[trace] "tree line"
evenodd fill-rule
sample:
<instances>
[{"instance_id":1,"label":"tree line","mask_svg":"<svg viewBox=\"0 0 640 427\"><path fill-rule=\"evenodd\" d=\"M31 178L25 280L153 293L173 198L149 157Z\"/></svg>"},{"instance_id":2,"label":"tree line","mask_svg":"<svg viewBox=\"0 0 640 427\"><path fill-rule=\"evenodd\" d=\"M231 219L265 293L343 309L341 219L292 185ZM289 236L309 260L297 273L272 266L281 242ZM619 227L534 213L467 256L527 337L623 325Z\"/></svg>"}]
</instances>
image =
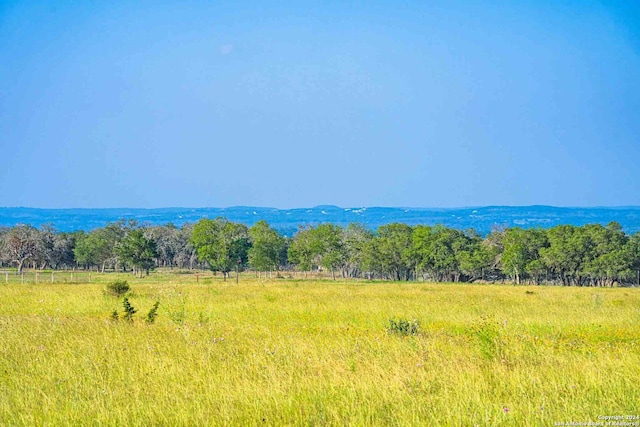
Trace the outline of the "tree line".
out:
<instances>
[{"instance_id":1,"label":"tree line","mask_svg":"<svg viewBox=\"0 0 640 427\"><path fill-rule=\"evenodd\" d=\"M39 228L28 225L0 228L0 268L15 267L18 274L26 267L41 269L83 269L131 271L141 275L157 267L188 269L209 269L227 278L232 271L252 270L258 274L267 273L298 272L306 276L310 272L322 272L333 277L404 281L417 280L444 282L485 282L508 281L532 284L554 284L570 286L640 285L640 233L628 235L616 221L606 225L592 224L582 226L562 225L547 229L497 228L485 237L472 230L459 230L439 225L433 226L396 223L381 226L373 232L358 222L342 227L327 223L314 226L303 226L290 238L282 235L263 220L250 227L221 218L203 219L194 224L151 226L141 225L131 220L121 220L90 231L60 232L48 224Z\"/></svg>"}]
</instances>

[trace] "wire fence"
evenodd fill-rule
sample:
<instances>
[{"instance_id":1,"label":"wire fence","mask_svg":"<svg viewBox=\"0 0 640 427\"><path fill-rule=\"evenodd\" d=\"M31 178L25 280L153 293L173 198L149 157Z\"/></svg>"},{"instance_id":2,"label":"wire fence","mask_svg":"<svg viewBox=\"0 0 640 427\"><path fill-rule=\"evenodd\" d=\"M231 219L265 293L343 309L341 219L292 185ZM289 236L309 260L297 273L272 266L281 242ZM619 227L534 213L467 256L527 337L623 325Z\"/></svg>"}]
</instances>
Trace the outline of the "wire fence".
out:
<instances>
[{"instance_id":1,"label":"wire fence","mask_svg":"<svg viewBox=\"0 0 640 427\"><path fill-rule=\"evenodd\" d=\"M103 273L94 271L72 270L25 270L19 273L16 269L10 270L0 270L0 285L31 284L103 284L118 280L141 281L148 283L172 283L176 282L183 283L209 284L214 282L237 281L234 271L225 278L222 274L215 275L208 271L199 270L181 271L152 271L149 275L130 272L107 272ZM251 278L256 276L252 273L240 273L245 278Z\"/></svg>"},{"instance_id":2,"label":"wire fence","mask_svg":"<svg viewBox=\"0 0 640 427\"><path fill-rule=\"evenodd\" d=\"M28 271L20 273L13 271L0 271L0 283L9 284L25 284L68 283L91 283L93 278L92 272L62 271Z\"/></svg>"}]
</instances>

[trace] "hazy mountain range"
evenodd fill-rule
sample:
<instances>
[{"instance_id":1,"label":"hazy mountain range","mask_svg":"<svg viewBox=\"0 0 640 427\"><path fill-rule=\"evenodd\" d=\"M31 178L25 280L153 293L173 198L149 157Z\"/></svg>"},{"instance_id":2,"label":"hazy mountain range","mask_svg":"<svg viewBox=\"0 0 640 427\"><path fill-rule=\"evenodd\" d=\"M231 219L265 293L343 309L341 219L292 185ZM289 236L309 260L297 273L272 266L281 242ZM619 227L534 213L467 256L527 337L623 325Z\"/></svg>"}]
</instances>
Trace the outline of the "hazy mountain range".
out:
<instances>
[{"instance_id":1,"label":"hazy mountain range","mask_svg":"<svg viewBox=\"0 0 640 427\"><path fill-rule=\"evenodd\" d=\"M546 228L561 224L583 225L590 223L606 224L611 221L618 221L628 233L640 231L640 206L622 207L592 207L586 208L539 206L495 206L460 208L415 208L381 207L342 208L327 205L310 208L283 209L240 206L225 208L159 208L151 209L129 208L81 209L43 209L18 207L0 208L0 226L8 226L23 223L39 226L43 224L53 224L59 231L91 230L122 218L135 220L143 224L162 225L170 222L178 226L188 222L195 222L202 218L215 218L221 216L233 221L251 225L262 218L285 235L292 235L299 225L328 222L343 226L353 222L359 222L372 229L384 224L399 222L411 225L420 224L440 224L459 229L473 228L483 234L490 232L492 228L497 226L512 227L517 226L525 228L538 227Z\"/></svg>"}]
</instances>

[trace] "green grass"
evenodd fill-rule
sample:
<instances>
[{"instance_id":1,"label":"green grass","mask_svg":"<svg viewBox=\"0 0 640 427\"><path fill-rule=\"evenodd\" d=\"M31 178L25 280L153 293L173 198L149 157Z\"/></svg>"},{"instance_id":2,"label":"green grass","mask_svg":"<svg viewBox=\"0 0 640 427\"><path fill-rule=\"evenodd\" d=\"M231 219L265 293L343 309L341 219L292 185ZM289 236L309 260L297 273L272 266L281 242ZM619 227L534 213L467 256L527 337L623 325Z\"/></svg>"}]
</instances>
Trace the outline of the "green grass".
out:
<instances>
[{"instance_id":1,"label":"green grass","mask_svg":"<svg viewBox=\"0 0 640 427\"><path fill-rule=\"evenodd\" d=\"M174 274L157 274L141 279L122 275L93 273L91 284L0 284L0 425L515 425L554 425L555 421L596 422L599 416L640 413L640 289L610 289L405 283L377 283L285 280L267 281L242 277L239 285L216 278ZM107 282L125 277L133 289L128 298L137 311L131 324L122 319L122 300L104 293ZM420 334L404 336L387 332L390 319L419 320ZM160 304L155 324L145 322L146 315L158 299ZM109 320L114 309L121 313L120 322Z\"/></svg>"}]
</instances>

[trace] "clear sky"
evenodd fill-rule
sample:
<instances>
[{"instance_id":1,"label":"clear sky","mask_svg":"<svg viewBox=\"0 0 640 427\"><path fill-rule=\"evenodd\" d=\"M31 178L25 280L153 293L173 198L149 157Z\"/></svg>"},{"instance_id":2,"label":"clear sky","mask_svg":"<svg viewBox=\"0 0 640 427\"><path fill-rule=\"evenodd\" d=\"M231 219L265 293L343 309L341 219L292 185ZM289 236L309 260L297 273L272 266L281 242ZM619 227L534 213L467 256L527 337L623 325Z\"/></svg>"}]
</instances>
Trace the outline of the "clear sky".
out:
<instances>
[{"instance_id":1,"label":"clear sky","mask_svg":"<svg viewBox=\"0 0 640 427\"><path fill-rule=\"evenodd\" d=\"M284 208L320 205L442 207L546 204L564 206L640 205L640 3L636 1L313 1L225 1L0 1L0 206L61 207L140 207L257 205Z\"/></svg>"}]
</instances>

